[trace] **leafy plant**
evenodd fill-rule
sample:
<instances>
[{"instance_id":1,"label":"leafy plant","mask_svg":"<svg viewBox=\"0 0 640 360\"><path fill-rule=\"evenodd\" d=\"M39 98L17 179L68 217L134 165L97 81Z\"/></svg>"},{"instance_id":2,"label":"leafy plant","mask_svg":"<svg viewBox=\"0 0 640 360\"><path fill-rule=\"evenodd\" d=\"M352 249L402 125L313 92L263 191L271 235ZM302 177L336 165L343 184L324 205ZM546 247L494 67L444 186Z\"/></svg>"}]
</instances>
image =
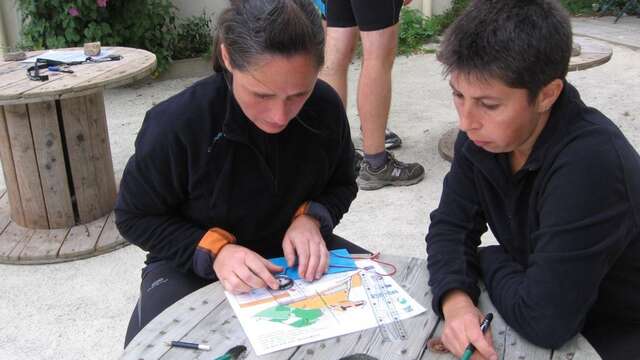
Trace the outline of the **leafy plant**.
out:
<instances>
[{"instance_id":1,"label":"leafy plant","mask_svg":"<svg viewBox=\"0 0 640 360\"><path fill-rule=\"evenodd\" d=\"M599 2L596 0L560 0L561 4L573 15L592 15L594 12L593 5L591 4L597 3L599 6Z\"/></svg>"},{"instance_id":2,"label":"leafy plant","mask_svg":"<svg viewBox=\"0 0 640 360\"><path fill-rule=\"evenodd\" d=\"M210 53L210 49L212 45L213 38L212 31L212 19L204 12L199 16L193 16L185 19L177 25L177 33L176 44L173 53L172 59L176 60L181 59L192 58L204 55Z\"/></svg>"},{"instance_id":3,"label":"leafy plant","mask_svg":"<svg viewBox=\"0 0 640 360\"><path fill-rule=\"evenodd\" d=\"M422 46L425 43L436 35L438 30L434 21L429 21L429 19L423 16L421 12L415 9L403 8L401 14L400 31L399 35L398 54L405 55L417 52Z\"/></svg>"},{"instance_id":4,"label":"leafy plant","mask_svg":"<svg viewBox=\"0 0 640 360\"><path fill-rule=\"evenodd\" d=\"M146 49L156 54L158 62L158 72L164 71L170 62L176 36L175 27L175 8L170 0L131 0L125 1L111 0L76 0L72 1L56 0L16 0L23 17L22 36L22 47L28 49L43 49L81 46L86 42L100 41L103 46L126 46Z\"/></svg>"},{"instance_id":5,"label":"leafy plant","mask_svg":"<svg viewBox=\"0 0 640 360\"><path fill-rule=\"evenodd\" d=\"M441 15L437 15L430 17L425 17L422 13L417 10L409 8L403 8L401 12L400 29L398 51L399 54L406 55L425 51L422 46L444 32L449 25L459 16L469 3L469 0L453 0L451 8Z\"/></svg>"}]
</instances>

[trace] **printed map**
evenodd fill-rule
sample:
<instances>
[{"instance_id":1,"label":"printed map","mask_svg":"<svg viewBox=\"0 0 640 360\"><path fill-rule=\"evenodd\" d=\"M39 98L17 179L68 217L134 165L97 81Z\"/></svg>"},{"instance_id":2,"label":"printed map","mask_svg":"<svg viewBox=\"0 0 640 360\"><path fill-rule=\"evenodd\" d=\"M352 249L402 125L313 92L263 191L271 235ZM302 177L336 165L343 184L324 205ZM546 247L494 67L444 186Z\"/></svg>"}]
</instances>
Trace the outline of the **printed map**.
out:
<instances>
[{"instance_id":1,"label":"printed map","mask_svg":"<svg viewBox=\"0 0 640 360\"><path fill-rule=\"evenodd\" d=\"M355 260L359 270L328 274L318 281L310 282L295 280L293 287L287 290L275 291L264 289L258 289L246 294L236 295L225 293L257 355L261 355L286 348L350 333L378 326L378 321L385 323L393 322L393 318L406 319L424 312L424 308L414 300L389 276L378 276L386 272L374 262L369 260ZM371 306L377 301L385 298L382 314L380 306Z\"/></svg>"}]
</instances>

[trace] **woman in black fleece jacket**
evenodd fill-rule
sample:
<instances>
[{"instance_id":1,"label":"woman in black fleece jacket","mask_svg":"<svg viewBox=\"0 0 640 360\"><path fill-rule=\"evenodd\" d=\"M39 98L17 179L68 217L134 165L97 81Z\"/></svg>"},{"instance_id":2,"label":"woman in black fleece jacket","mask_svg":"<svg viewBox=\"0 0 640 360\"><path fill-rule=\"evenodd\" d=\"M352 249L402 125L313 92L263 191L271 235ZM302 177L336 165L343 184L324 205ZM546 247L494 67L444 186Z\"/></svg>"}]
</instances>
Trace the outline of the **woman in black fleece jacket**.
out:
<instances>
[{"instance_id":1,"label":"woman in black fleece jacket","mask_svg":"<svg viewBox=\"0 0 640 360\"><path fill-rule=\"evenodd\" d=\"M337 94L317 77L323 64L324 41L320 18L312 3L304 0L284 0L270 1L247 0L235 2L219 18L215 44L215 75L205 79L151 109L147 114L136 141L136 149L125 169L115 210L118 229L125 238L149 253L142 274L141 296L130 321L125 341L125 347L142 327L167 307L184 296L218 279L226 290L236 293L267 286L276 290L278 284L272 273L283 270L265 259L284 255L291 267L296 261L300 273L307 281L317 279L328 269L328 248L348 248L352 253L364 250L332 234L333 228L347 211L357 192L353 163L354 152L345 111Z\"/></svg>"}]
</instances>

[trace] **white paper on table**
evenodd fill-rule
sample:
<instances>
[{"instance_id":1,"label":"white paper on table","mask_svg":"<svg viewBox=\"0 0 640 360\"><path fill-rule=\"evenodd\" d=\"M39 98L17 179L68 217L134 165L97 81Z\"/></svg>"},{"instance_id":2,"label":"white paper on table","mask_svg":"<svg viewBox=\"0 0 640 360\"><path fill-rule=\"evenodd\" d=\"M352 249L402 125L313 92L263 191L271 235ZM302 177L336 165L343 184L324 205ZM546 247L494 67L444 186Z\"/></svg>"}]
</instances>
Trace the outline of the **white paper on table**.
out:
<instances>
[{"instance_id":1,"label":"white paper on table","mask_svg":"<svg viewBox=\"0 0 640 360\"><path fill-rule=\"evenodd\" d=\"M40 55L28 58L22 61L22 63L35 63L36 59L44 59L49 60L60 61L66 63L82 61L86 61L88 57L85 55L83 50L63 51L50 50ZM95 60L99 60L108 57L111 53L111 49L107 48L102 48L100 53L95 56L91 56L91 59Z\"/></svg>"},{"instance_id":2,"label":"white paper on table","mask_svg":"<svg viewBox=\"0 0 640 360\"><path fill-rule=\"evenodd\" d=\"M374 313L375 309L369 302L368 295L362 284L362 274L366 272L361 270L325 275L322 279L312 282L296 280L293 287L287 290L275 291L264 289L256 289L246 294L234 295L225 291L228 300L243 328L257 355L262 355L279 350L367 329L378 326ZM412 298L389 276L383 276L380 281L384 282L387 299L391 299L400 320L408 319L425 311L423 307ZM370 260L355 260L358 268L372 267L379 273L385 272L379 265ZM389 315L381 322L390 324L393 320Z\"/></svg>"}]
</instances>

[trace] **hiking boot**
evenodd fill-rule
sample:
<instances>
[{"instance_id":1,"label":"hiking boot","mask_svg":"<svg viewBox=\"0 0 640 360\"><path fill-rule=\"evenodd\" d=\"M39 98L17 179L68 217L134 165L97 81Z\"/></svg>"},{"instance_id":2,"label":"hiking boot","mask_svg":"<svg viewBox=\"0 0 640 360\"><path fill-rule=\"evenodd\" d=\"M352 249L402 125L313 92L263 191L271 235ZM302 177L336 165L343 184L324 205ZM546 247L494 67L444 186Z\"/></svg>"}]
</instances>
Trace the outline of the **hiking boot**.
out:
<instances>
[{"instance_id":1,"label":"hiking boot","mask_svg":"<svg viewBox=\"0 0 640 360\"><path fill-rule=\"evenodd\" d=\"M402 145L402 141L400 137L395 133L387 128L386 130L385 128L385 148L388 149L393 149L398 148Z\"/></svg>"},{"instance_id":2,"label":"hiking boot","mask_svg":"<svg viewBox=\"0 0 640 360\"><path fill-rule=\"evenodd\" d=\"M406 186L415 184L419 182L424 178L425 172L424 168L419 163L404 163L395 159L391 152L387 151L387 163L379 169L374 170L366 160L362 161L360 172L356 181L361 190L375 190L388 185L393 186Z\"/></svg>"}]
</instances>

